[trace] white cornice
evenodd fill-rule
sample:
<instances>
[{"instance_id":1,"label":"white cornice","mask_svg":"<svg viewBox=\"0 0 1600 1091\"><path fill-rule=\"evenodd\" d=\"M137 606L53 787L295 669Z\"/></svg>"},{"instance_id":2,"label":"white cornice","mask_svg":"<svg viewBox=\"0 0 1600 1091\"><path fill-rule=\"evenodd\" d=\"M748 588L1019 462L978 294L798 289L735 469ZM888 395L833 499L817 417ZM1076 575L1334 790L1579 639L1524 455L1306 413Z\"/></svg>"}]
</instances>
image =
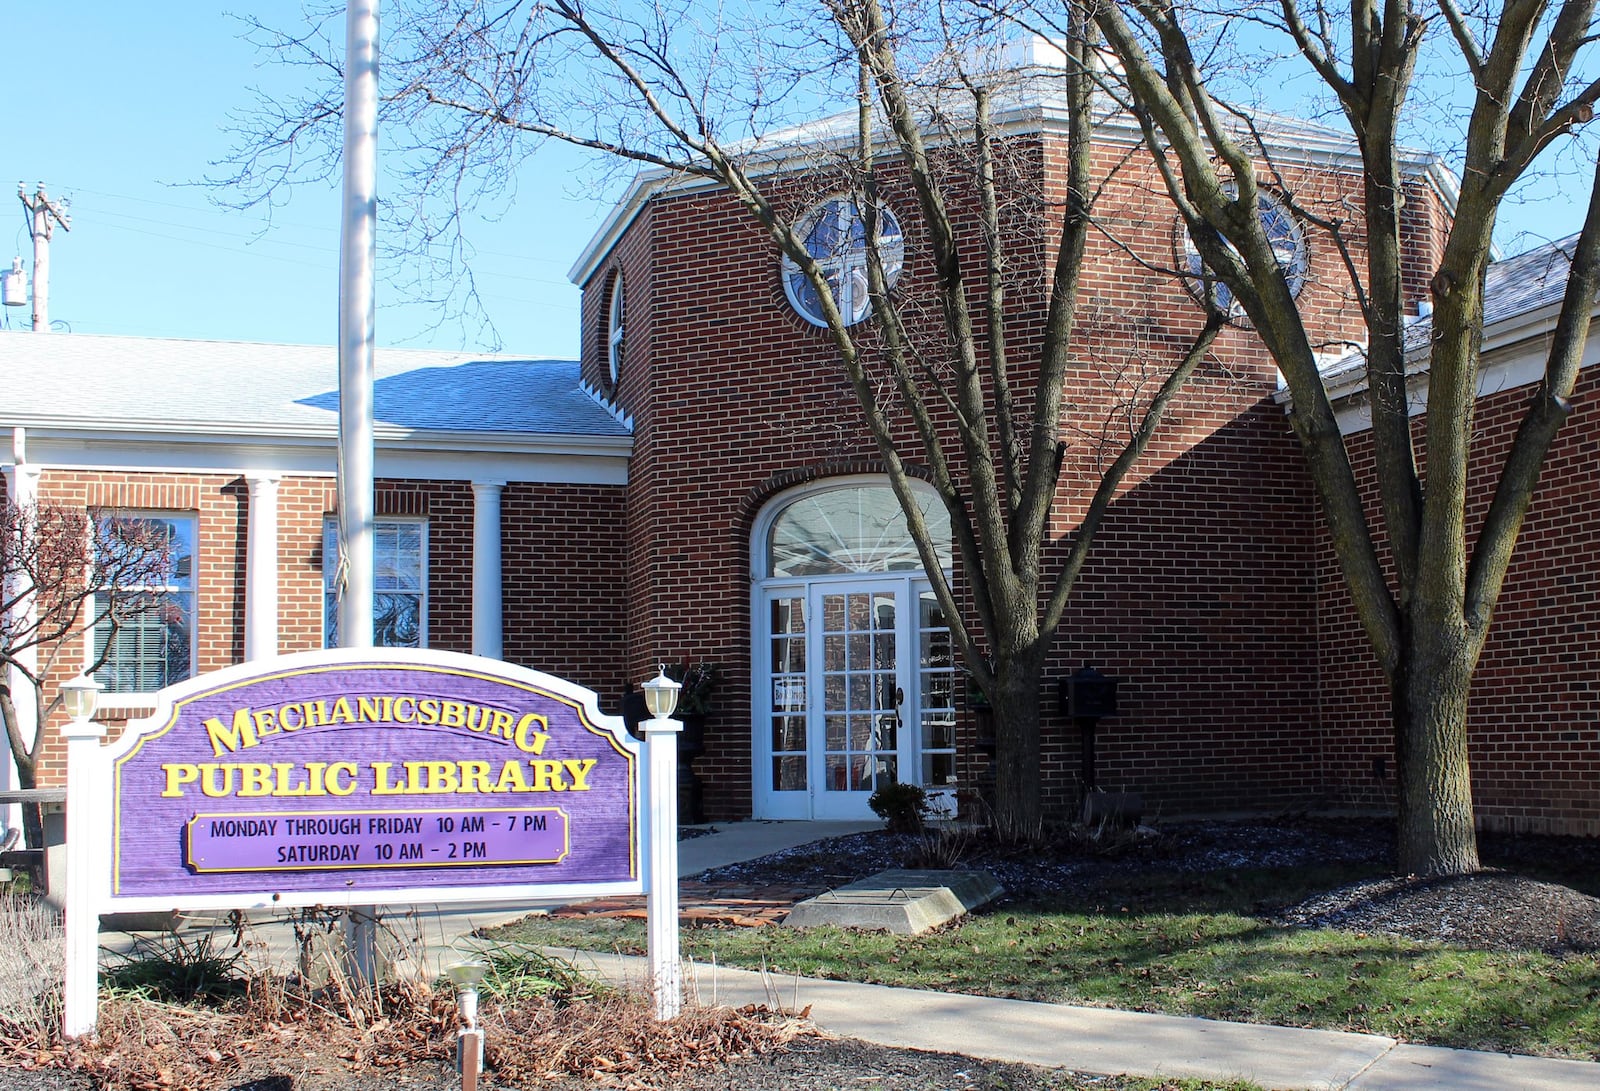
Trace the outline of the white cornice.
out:
<instances>
[{"instance_id":1,"label":"white cornice","mask_svg":"<svg viewBox=\"0 0 1600 1091\"><path fill-rule=\"evenodd\" d=\"M581 288L600 270L619 241L653 198L722 189L720 181L663 168L638 172L568 273L570 281ZM768 176L856 146L855 115L842 113L768 134L739 150L750 159L743 166L754 177ZM1278 165L1360 172L1362 165L1355 139L1309 127L1282 134L1283 144L1270 147L1271 160ZM1069 119L1064 105L1038 99L996 108L993 125L1011 135L1064 132ZM1439 155L1401 148L1401 170L1430 186L1453 212L1459 195L1458 182ZM1127 148L1145 139L1139 127L1121 111L1107 111L1097 122L1095 140ZM892 156L897 151L889 134L880 128L875 135L875 155ZM1271 137L1270 118L1264 136Z\"/></svg>"},{"instance_id":2,"label":"white cornice","mask_svg":"<svg viewBox=\"0 0 1600 1091\"><path fill-rule=\"evenodd\" d=\"M206 435L33 426L29 432L29 464L49 469L119 470L143 472L240 473L251 471L331 477L336 467L336 446L329 437ZM498 479L522 482L590 484L625 484L632 441L625 437L501 437L505 442L484 442L484 436L468 436L466 443L435 432L394 438L376 437L375 472L380 477L417 480Z\"/></svg>"},{"instance_id":3,"label":"white cornice","mask_svg":"<svg viewBox=\"0 0 1600 1091\"><path fill-rule=\"evenodd\" d=\"M1558 300L1499 321L1485 330L1477 389L1479 398L1535 384L1544 377L1549 347L1548 338L1553 334L1562 306ZM1372 427L1365 367L1353 366L1332 377L1326 386L1343 434L1349 435ZM1425 345L1408 353L1408 413L1414 417L1426 412L1430 380L1430 363ZM1600 335L1590 336L1579 365L1584 369L1600 363ZM1286 388L1275 396L1288 412L1293 402Z\"/></svg>"},{"instance_id":4,"label":"white cornice","mask_svg":"<svg viewBox=\"0 0 1600 1091\"><path fill-rule=\"evenodd\" d=\"M168 421L132 419L100 419L76 416L37 414L4 422L26 427L29 437L73 437L88 441L140 442L166 445L216 442L220 437L231 447L264 444L304 447L332 447L337 441L336 427L286 427L279 425L219 421L185 422L182 430L175 430ZM561 454L627 457L632 450L632 437L414 429L378 424L373 429L376 445L410 449L540 455Z\"/></svg>"}]
</instances>

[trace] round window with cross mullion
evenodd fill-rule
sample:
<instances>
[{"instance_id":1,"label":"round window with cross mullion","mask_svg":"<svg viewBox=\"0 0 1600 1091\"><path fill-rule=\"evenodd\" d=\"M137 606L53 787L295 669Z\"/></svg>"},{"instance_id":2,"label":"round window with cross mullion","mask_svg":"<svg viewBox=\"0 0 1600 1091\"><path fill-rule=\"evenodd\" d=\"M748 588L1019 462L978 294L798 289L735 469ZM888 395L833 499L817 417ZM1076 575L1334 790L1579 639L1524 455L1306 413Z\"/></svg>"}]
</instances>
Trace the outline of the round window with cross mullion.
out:
<instances>
[{"instance_id":1,"label":"round window with cross mullion","mask_svg":"<svg viewBox=\"0 0 1600 1091\"><path fill-rule=\"evenodd\" d=\"M858 323L869 315L867 223L854 199L839 195L822 202L810 210L797 225L796 233L803 241L807 251L817 260L846 325ZM782 273L786 296L798 314L813 326L826 326L820 295L792 257L783 256ZM887 287L893 288L898 281L904 262L904 238L897 219L889 208L879 204L877 214L878 247Z\"/></svg>"},{"instance_id":2,"label":"round window with cross mullion","mask_svg":"<svg viewBox=\"0 0 1600 1091\"><path fill-rule=\"evenodd\" d=\"M1258 191L1257 202L1258 214L1278 264L1283 269L1292 297L1298 297L1307 279L1308 261L1306 244L1299 223L1283 202L1263 191ZM1180 268L1192 278L1186 282L1197 299L1203 298L1209 272L1181 216L1176 223ZM1235 318L1243 315L1243 308L1226 285L1219 281L1215 283L1216 300L1219 307Z\"/></svg>"}]
</instances>

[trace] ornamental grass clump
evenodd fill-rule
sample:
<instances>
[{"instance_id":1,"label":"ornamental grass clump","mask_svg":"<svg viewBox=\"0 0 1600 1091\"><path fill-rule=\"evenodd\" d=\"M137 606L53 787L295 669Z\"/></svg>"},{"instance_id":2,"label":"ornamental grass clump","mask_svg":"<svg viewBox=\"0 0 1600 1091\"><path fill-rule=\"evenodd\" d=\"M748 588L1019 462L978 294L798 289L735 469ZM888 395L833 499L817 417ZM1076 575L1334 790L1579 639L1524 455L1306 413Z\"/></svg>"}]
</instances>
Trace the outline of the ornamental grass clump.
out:
<instances>
[{"instance_id":1,"label":"ornamental grass clump","mask_svg":"<svg viewBox=\"0 0 1600 1091\"><path fill-rule=\"evenodd\" d=\"M40 899L31 895L0 894L0 1044L0 1058L11 1052L26 1053L45 1044L60 1024L64 950L61 915Z\"/></svg>"}]
</instances>

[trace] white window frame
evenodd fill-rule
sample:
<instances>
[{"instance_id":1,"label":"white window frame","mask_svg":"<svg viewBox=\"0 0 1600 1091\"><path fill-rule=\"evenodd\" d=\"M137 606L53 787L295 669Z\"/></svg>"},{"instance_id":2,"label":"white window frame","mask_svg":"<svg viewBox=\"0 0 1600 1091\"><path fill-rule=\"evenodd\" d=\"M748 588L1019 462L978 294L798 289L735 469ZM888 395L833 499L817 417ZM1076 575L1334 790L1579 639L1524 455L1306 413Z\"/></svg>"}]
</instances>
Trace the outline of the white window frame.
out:
<instances>
[{"instance_id":1,"label":"white window frame","mask_svg":"<svg viewBox=\"0 0 1600 1091\"><path fill-rule=\"evenodd\" d=\"M863 220L855 198L847 194L835 194L813 205L796 225L795 232L818 263L832 290L837 308L847 326L861 322L871 314L867 272L869 254L867 246L846 245L827 253L817 253L811 246L811 237L830 210L838 208L840 221L846 226L845 239L853 234L853 225ZM893 290L903 270L905 248L904 231L897 217L887 205L880 202L878 206L878 249L883 268L886 289ZM797 314L812 326L826 327L826 320L803 300L802 293L811 286L797 263L785 253L782 259L782 280L786 297Z\"/></svg>"},{"instance_id":2,"label":"white window frame","mask_svg":"<svg viewBox=\"0 0 1600 1091\"><path fill-rule=\"evenodd\" d=\"M625 312L624 279L620 271L613 274L608 308L607 341L607 355L610 380L614 389L619 382L625 341Z\"/></svg>"},{"instance_id":3,"label":"white window frame","mask_svg":"<svg viewBox=\"0 0 1600 1091\"><path fill-rule=\"evenodd\" d=\"M753 522L749 546L751 581L750 617L752 804L756 817L764 819L868 818L861 793L844 793L860 804L859 814L827 809L834 803L844 807L848 802L822 791L817 769L808 764L806 789L779 792L772 787L772 721L774 716L770 635L765 617L771 599L779 596L803 599L806 612L806 640L818 619L813 608L818 596L832 589L870 585L895 585L900 610L908 610L899 630L913 638L899 643L897 675L920 688L922 672L916 659L921 634L918 595L932 586L923 568L885 572L840 572L803 576L774 576L769 565L770 537L777 522L791 506L809 497L840 489L891 488L888 476L867 474L824 478L787 490L767 500ZM919 783L922 769L920 689L909 695L901 726L897 756L902 771L914 771ZM819 664L808 661L804 667L805 693L820 694L823 680ZM941 810L950 807L954 785L929 786ZM913 478L913 490L928 497L932 504L940 503L932 485ZM806 752L808 761L818 752L808 736ZM953 534L950 544L953 566L955 549ZM950 580L953 569L945 569L944 578Z\"/></svg>"},{"instance_id":4,"label":"white window frame","mask_svg":"<svg viewBox=\"0 0 1600 1091\"><path fill-rule=\"evenodd\" d=\"M414 594L418 600L418 648L429 647L428 614L430 601L429 588L430 580L428 518L421 516L388 516L374 519L375 550L377 536L383 529L406 525L419 526L418 543L419 590L412 592L378 588L374 578L374 594ZM337 568L337 518L328 515L323 521L323 548L321 615L321 646L327 649L329 636L327 620L332 590L330 582Z\"/></svg>"},{"instance_id":5,"label":"white window frame","mask_svg":"<svg viewBox=\"0 0 1600 1091\"><path fill-rule=\"evenodd\" d=\"M147 584L117 588L112 594L188 594L189 650L188 672L183 679L171 679L173 683L192 678L198 673L199 613L200 522L198 512L131 508L124 508L91 513L92 520L124 518L158 520L187 523L191 529L193 547L189 558L190 568L187 588L171 581L161 585ZM115 690L107 686L101 693L98 703L102 709L149 708L152 696L159 690ZM85 671L96 662L99 624L92 624L85 631ZM97 619L101 612L101 593L95 595L91 606Z\"/></svg>"}]
</instances>

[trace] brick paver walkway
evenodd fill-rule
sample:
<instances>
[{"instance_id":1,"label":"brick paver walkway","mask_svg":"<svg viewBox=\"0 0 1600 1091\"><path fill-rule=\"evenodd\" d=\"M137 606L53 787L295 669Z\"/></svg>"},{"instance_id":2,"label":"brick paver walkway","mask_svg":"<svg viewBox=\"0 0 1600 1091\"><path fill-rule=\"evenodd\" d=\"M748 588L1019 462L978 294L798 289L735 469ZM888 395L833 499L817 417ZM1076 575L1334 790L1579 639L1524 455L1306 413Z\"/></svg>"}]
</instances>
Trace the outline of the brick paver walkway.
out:
<instances>
[{"instance_id":1,"label":"brick paver walkway","mask_svg":"<svg viewBox=\"0 0 1600 1091\"><path fill-rule=\"evenodd\" d=\"M690 924L722 924L749 927L759 927L779 924L798 901L824 892L820 889L789 886L761 886L730 884L711 885L691 880L682 880L679 885L680 921ZM551 910L550 916L569 918L595 916L646 920L645 899L641 896L602 898Z\"/></svg>"}]
</instances>

